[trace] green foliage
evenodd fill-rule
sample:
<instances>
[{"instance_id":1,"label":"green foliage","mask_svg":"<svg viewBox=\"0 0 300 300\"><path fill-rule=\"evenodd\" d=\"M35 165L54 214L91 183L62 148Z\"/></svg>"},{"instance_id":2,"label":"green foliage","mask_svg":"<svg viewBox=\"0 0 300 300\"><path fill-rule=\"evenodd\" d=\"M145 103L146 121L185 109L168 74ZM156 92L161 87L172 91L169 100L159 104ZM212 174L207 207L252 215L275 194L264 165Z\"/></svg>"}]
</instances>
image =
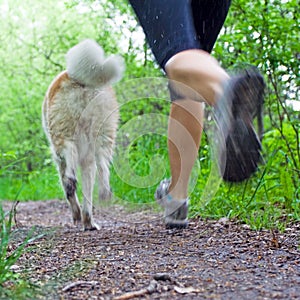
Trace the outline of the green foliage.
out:
<instances>
[{"instance_id":1,"label":"green foliage","mask_svg":"<svg viewBox=\"0 0 300 300\"><path fill-rule=\"evenodd\" d=\"M138 91L128 89L126 84L138 78L164 77L155 63L138 24L126 0L108 1L74 0L45 2L35 1L6 0L1 6L0 15L0 63L1 88L0 127L0 199L45 199L63 196L55 168L51 160L49 148L41 126L41 105L47 88L56 74L65 68L64 56L68 49L84 38L93 38L100 43L108 54L118 52L124 56L127 67L123 85L116 85L117 93L121 105L120 136L130 138L118 141L121 148L112 167L111 185L116 197L128 202L139 203L151 202L157 183L147 187L142 187L143 177L154 181L170 175L168 161L166 133L151 131L141 136L137 135L136 126L129 126L128 122L152 114L167 117L170 105L159 94L161 87L150 87L151 91L157 90L157 95L142 93L137 99L135 93L149 90L150 80L139 81ZM256 175L247 182L239 185L229 185L216 180L210 195L206 185L211 176L211 171L214 167L210 122L206 122L206 130L203 136L198 162L201 168L195 167L195 185L191 190L191 214L217 218L225 216L236 218L246 222L255 228L281 226L290 220L299 220L300 212L299 180L300 176L300 165L299 112L292 109L290 101L299 101L299 52L298 48L299 8L297 1L258 0L252 1L234 0L223 30L212 53L229 72L252 64L258 67L265 76L267 87L265 103L265 133L263 144L265 162ZM126 146L128 151L121 151Z\"/></svg>"},{"instance_id":2,"label":"green foliage","mask_svg":"<svg viewBox=\"0 0 300 300\"><path fill-rule=\"evenodd\" d=\"M263 144L265 164L257 175L258 179L254 177L250 182L236 187L225 194L226 188L221 186L218 195L210 204L214 210L213 202L217 200L218 196L227 200L222 202L222 216L228 212L232 215L237 215L255 227L263 227L278 226L278 222L292 218L299 219L299 191L300 165L299 112L290 108L290 101L299 101L299 53L298 49L299 7L296 1L280 1L258 0L250 2L242 0L243 1L233 1L230 13L227 19L225 28L216 45L214 53L224 66L232 70L242 68L250 64L258 67L265 76L267 83L267 91L265 101L265 132Z\"/></svg>"},{"instance_id":3,"label":"green foliage","mask_svg":"<svg viewBox=\"0 0 300 300\"><path fill-rule=\"evenodd\" d=\"M0 206L0 272L0 299L21 299L28 298L32 297L33 291L33 286L21 277L21 273L16 273L11 269L16 263L22 254L26 250L25 248L28 244L34 240L31 233L18 245L14 249L10 246L12 233L13 209L9 212L5 213L1 205Z\"/></svg>"},{"instance_id":4,"label":"green foliage","mask_svg":"<svg viewBox=\"0 0 300 300\"><path fill-rule=\"evenodd\" d=\"M41 126L41 105L48 86L55 76L65 68L64 56L68 49L84 38L93 38L101 43L107 53L116 53L122 45L127 66L126 78L145 75L149 76L159 73L147 59L143 61L137 57L140 53L138 49L139 45L135 45L130 41L118 44L125 32L130 39L130 33L138 26L133 17L129 12L129 7L120 2L113 4L109 2L99 4L89 1L73 1L45 3L33 0L25 2L21 1L7 1L1 5L0 40L3 47L0 48L0 56L1 66L0 71L2 92L0 98L1 103L0 114L1 133L0 144L0 153L5 153L5 159L1 156L0 171L3 176L0 185L0 199L7 199L19 193L19 199L45 199L61 195L57 195L58 181L50 157L49 147ZM143 59L149 56L150 51L146 49L142 57ZM121 10L116 9L114 5L118 6ZM138 64L133 62L141 60ZM13 187L9 182L14 182Z\"/></svg>"},{"instance_id":5,"label":"green foliage","mask_svg":"<svg viewBox=\"0 0 300 300\"><path fill-rule=\"evenodd\" d=\"M6 216L1 206L0 208L0 222L1 228L0 241L1 239L0 248L0 254L1 252L0 259L0 285L1 285L11 277L13 276L13 272L10 269L11 267L16 261L20 256L24 247L25 244L21 245L18 249L8 256L7 253L8 246L10 234L12 223L12 218L13 214L14 213L10 212L9 217L7 223L5 219Z\"/></svg>"}]
</instances>

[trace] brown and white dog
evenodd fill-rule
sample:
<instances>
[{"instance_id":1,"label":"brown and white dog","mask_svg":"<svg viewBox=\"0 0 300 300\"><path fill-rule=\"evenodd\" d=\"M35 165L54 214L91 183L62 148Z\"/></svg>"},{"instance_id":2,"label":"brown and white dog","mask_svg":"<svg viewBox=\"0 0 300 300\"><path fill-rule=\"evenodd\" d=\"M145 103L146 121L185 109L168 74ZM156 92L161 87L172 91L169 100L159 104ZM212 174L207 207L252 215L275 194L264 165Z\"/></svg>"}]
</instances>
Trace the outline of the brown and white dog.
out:
<instances>
[{"instance_id":1,"label":"brown and white dog","mask_svg":"<svg viewBox=\"0 0 300 300\"><path fill-rule=\"evenodd\" d=\"M109 179L110 175L109 167L112 157L119 117L118 105L111 84L120 80L125 69L123 58L116 55L105 58L103 50L95 41L87 39L81 42L69 50L66 56L67 69L59 74L50 85L43 103L42 113L43 127L49 141L54 160L57 166L63 188L71 209L74 224L82 220L85 231L99 229L92 216L92 197L96 171L98 171L99 183L99 199L109 199L111 194ZM83 200L82 211L80 207L76 192L78 165L81 169Z\"/></svg>"}]
</instances>

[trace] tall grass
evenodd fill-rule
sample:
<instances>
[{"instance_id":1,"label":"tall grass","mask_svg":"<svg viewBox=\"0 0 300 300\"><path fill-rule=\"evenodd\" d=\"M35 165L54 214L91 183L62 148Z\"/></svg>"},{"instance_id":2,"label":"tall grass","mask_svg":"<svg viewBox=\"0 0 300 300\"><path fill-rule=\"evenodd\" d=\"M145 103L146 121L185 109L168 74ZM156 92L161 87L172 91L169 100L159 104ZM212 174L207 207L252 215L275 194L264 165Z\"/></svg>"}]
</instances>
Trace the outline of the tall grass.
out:
<instances>
[{"instance_id":1,"label":"tall grass","mask_svg":"<svg viewBox=\"0 0 300 300\"><path fill-rule=\"evenodd\" d=\"M7 212L4 211L2 205L0 205L0 275L0 299L21 299L30 298L33 294L34 287L24 278L21 273L17 273L13 270L13 266L18 263L17 262L20 257L26 249L26 246L40 236L33 237L33 231L30 231L28 235L20 243L12 245L13 221L14 209Z\"/></svg>"}]
</instances>

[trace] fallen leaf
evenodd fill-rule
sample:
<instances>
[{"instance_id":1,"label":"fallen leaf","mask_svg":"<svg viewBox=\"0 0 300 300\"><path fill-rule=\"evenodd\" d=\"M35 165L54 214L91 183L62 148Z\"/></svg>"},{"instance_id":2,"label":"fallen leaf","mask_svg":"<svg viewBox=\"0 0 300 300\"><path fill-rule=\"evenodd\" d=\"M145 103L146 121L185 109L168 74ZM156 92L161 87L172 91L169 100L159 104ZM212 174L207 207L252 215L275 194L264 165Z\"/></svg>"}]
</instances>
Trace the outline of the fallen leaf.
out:
<instances>
[{"instance_id":1,"label":"fallen leaf","mask_svg":"<svg viewBox=\"0 0 300 300\"><path fill-rule=\"evenodd\" d=\"M193 287L184 287L174 286L174 289L177 293L182 294L197 293L201 292L202 291Z\"/></svg>"}]
</instances>

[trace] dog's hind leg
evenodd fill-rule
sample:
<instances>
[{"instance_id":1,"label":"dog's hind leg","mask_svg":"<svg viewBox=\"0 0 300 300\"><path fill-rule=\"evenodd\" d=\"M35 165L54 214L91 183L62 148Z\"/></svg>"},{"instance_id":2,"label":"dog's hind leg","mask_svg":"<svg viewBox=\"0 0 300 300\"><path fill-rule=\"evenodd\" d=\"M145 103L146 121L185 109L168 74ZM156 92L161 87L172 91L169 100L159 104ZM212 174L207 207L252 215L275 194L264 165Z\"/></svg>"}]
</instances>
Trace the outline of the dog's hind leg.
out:
<instances>
[{"instance_id":1,"label":"dog's hind leg","mask_svg":"<svg viewBox=\"0 0 300 300\"><path fill-rule=\"evenodd\" d=\"M77 168L78 157L76 148L73 143L65 143L65 147L63 149L60 153L56 153L55 161L56 161L58 168L62 185L67 199L71 208L72 216L74 224L80 223L81 219L81 211L79 203L76 192L77 184L76 172Z\"/></svg>"},{"instance_id":2,"label":"dog's hind leg","mask_svg":"<svg viewBox=\"0 0 300 300\"><path fill-rule=\"evenodd\" d=\"M82 216L83 220L84 230L98 230L99 226L94 222L93 217L92 211L93 207L93 190L95 179L96 167L93 153L90 151L85 157L80 160L80 164L82 173L82 187L83 197Z\"/></svg>"},{"instance_id":3,"label":"dog's hind leg","mask_svg":"<svg viewBox=\"0 0 300 300\"><path fill-rule=\"evenodd\" d=\"M96 154L96 161L99 180L99 200L108 200L111 198L110 177L110 169L109 169L111 158L112 160L112 148L108 147L104 148L102 147L103 148L98 148Z\"/></svg>"}]
</instances>

